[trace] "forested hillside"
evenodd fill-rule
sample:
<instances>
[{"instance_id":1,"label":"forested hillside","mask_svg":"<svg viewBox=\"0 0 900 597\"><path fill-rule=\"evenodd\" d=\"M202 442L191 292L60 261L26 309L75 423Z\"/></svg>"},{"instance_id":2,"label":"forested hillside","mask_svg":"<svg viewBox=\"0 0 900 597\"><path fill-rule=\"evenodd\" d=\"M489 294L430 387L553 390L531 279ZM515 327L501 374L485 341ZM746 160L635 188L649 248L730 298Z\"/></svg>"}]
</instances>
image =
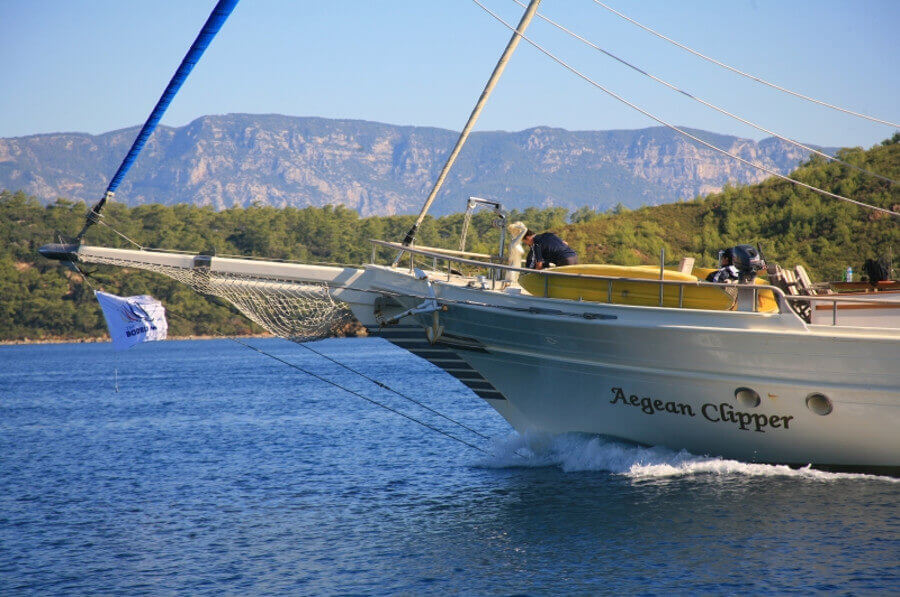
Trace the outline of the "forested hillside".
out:
<instances>
[{"instance_id":1,"label":"forested hillside","mask_svg":"<svg viewBox=\"0 0 900 597\"><path fill-rule=\"evenodd\" d=\"M534 230L555 230L582 254L582 261L627 264L656 263L661 246L673 265L683 256L694 256L700 264L712 265L718 248L744 242L760 242L769 260L787 265L802 264L819 280L837 279L848 265L861 272L864 260L900 250L900 225L895 217L865 210L774 179L756 185L731 188L695 201L631 210L621 207L602 213L581 209L571 214L562 208L515 210L510 219L522 219ZM370 258L370 238L399 240L412 223L412 216L360 218L356 212L342 207L277 208L261 206L214 211L211 207L147 205L131 208L113 202L105 210L105 221L143 246L192 251L215 249L218 254L251 255L282 259L359 264ZM105 335L104 322L91 292L78 274L37 255L37 247L79 231L87 205L63 200L44 207L35 197L7 191L0 193L0 340L93 337ZM181 316L170 321L172 335L231 334L257 331L244 319L164 277L141 271L85 266L96 284L115 294L152 294ZM900 192L888 182L842 166L811 160L793 174L802 181L871 204L900 211ZM842 159L890 178L900 179L900 134L869 150L843 150ZM463 217L458 214L426 220L418 235L420 244L457 248ZM468 250L496 252L497 234L488 211L477 215L469 232ZM88 244L129 246L107 226L94 226L87 237Z\"/></svg>"}]
</instances>

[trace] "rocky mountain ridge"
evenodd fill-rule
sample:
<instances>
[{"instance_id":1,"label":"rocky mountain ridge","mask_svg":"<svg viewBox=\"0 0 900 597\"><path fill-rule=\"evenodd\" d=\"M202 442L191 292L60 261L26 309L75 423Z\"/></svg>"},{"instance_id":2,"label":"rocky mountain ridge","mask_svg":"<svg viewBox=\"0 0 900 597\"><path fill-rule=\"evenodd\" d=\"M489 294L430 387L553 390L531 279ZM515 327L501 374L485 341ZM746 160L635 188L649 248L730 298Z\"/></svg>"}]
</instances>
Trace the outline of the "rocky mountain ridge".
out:
<instances>
[{"instance_id":1,"label":"rocky mountain ridge","mask_svg":"<svg viewBox=\"0 0 900 597\"><path fill-rule=\"evenodd\" d=\"M258 203L277 206L343 204L364 216L416 213L459 134L449 130L359 121L273 115L230 114L200 117L184 127L159 127L120 187L115 198L128 204L189 202L221 209ZM603 210L620 203L628 207L668 203L716 191L726 184L758 183L766 174L696 144L665 127L614 131L577 131L538 127L517 132L476 132L471 135L432 210L436 215L461 211L468 195L497 199L510 208L561 206L572 210L584 206ZM59 133L0 139L0 188L22 190L47 202L59 197L96 202L137 133L136 127L101 134ZM807 157L807 153L775 138L756 141L697 130L692 133L743 158L786 174Z\"/></svg>"}]
</instances>

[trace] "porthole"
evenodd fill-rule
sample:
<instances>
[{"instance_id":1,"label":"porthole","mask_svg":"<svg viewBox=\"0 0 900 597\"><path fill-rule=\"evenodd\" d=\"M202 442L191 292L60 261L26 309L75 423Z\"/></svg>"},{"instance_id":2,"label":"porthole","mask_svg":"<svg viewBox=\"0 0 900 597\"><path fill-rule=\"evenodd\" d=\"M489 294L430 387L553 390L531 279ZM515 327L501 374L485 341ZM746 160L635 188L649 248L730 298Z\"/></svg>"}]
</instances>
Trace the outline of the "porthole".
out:
<instances>
[{"instance_id":1,"label":"porthole","mask_svg":"<svg viewBox=\"0 0 900 597\"><path fill-rule=\"evenodd\" d=\"M831 400L823 394L819 393L812 393L807 396L806 403L807 408L814 413L822 416L830 414L833 410L833 406Z\"/></svg>"},{"instance_id":2,"label":"porthole","mask_svg":"<svg viewBox=\"0 0 900 597\"><path fill-rule=\"evenodd\" d=\"M742 387L735 390L735 399L743 406L749 408L754 408L760 405L761 400L759 394L750 388Z\"/></svg>"}]
</instances>

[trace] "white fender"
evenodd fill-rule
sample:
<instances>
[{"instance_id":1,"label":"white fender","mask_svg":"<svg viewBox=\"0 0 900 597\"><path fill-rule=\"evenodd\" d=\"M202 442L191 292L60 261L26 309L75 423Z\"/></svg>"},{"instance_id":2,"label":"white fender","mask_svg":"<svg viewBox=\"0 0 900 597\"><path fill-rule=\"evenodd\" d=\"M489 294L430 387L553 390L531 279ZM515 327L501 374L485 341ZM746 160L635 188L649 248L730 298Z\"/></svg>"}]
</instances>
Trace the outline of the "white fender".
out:
<instances>
[{"instance_id":1,"label":"white fender","mask_svg":"<svg viewBox=\"0 0 900 597\"><path fill-rule=\"evenodd\" d=\"M521 243L527 231L527 227L522 221L517 221L508 225L508 230L510 234L508 257L507 264L513 267L522 267L522 262L526 253ZM518 272L506 272L506 280L512 283L516 283L518 279Z\"/></svg>"}]
</instances>

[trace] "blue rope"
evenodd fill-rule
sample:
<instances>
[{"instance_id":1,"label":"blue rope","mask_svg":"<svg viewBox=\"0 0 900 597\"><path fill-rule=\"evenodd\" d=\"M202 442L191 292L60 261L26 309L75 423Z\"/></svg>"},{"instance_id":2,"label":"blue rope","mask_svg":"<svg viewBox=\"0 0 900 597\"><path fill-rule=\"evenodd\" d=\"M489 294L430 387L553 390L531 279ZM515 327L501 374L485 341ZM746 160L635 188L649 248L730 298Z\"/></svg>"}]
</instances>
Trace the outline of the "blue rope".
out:
<instances>
[{"instance_id":1,"label":"blue rope","mask_svg":"<svg viewBox=\"0 0 900 597\"><path fill-rule=\"evenodd\" d=\"M219 0L208 19L161 96L120 166L107 187L106 194L111 193L115 191L130 168L148 139L158 124L169 105L204 52L229 16L239 0Z\"/></svg>"}]
</instances>

